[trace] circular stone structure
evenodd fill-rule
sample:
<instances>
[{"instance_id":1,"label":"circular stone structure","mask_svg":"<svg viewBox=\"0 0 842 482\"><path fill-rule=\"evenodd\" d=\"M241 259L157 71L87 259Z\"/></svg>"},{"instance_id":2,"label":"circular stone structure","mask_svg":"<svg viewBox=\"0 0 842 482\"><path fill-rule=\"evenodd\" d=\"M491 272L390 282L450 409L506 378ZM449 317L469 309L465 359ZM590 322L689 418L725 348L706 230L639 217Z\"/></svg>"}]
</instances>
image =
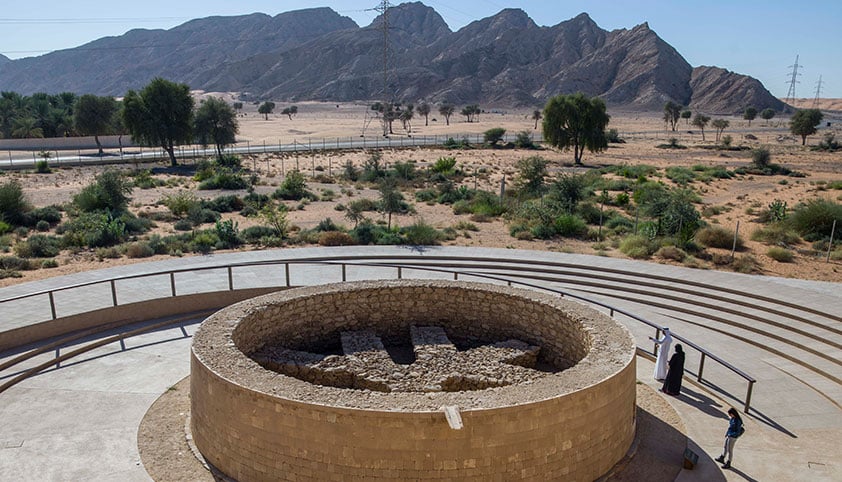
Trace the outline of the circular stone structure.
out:
<instances>
[{"instance_id":1,"label":"circular stone structure","mask_svg":"<svg viewBox=\"0 0 842 482\"><path fill-rule=\"evenodd\" d=\"M225 474L240 481L283 480L405 480L432 479L465 480L595 480L604 474L626 455L635 435L635 343L625 327L592 308L539 292L483 283L424 280L398 280L331 284L283 291L247 300L221 310L204 321L194 337L191 353L191 430L196 446L207 460ZM354 372L331 378L312 375L312 371L267 369L266 348L278 347L298 353L329 353L342 343L346 355L317 355L315 362L330 361L328 370L347 370L359 356L372 350L347 348L348 333L364 333L386 344L414 338L416 360L383 360L398 366L393 377L400 380L418 360L439 356L464 352L466 346L518 347L523 352L536 353L541 374L517 380L479 377L488 383L445 383L431 387L421 374L413 374L428 385L403 387L378 378L373 390L359 388L356 379L371 385L371 373ZM466 380L471 367L465 366L465 373L441 373L444 380ZM422 330L434 330L446 340L415 339ZM337 359L349 362L336 367Z\"/></svg>"}]
</instances>

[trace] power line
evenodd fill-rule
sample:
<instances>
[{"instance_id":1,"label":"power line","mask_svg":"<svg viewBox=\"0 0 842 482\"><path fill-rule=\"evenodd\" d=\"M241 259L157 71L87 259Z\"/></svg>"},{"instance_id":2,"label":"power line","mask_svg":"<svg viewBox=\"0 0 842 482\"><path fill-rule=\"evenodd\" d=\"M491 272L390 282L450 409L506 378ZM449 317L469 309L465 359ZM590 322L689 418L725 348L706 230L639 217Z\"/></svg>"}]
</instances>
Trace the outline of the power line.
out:
<instances>
[{"instance_id":1,"label":"power line","mask_svg":"<svg viewBox=\"0 0 842 482\"><path fill-rule=\"evenodd\" d=\"M123 18L119 17L103 17L99 18L91 17L89 18L0 18L0 24L10 25L19 24L23 25L40 24L86 24L109 23L140 22L154 22L178 20L190 20L190 17L153 17L135 18L127 17Z\"/></svg>"}]
</instances>

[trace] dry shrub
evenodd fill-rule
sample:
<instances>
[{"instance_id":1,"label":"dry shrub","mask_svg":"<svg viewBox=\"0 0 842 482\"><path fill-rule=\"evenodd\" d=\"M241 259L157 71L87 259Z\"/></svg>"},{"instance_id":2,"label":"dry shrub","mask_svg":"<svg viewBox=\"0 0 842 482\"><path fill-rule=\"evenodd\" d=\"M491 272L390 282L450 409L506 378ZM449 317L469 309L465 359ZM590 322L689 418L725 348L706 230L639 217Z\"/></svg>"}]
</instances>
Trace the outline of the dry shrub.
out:
<instances>
[{"instance_id":1,"label":"dry shrub","mask_svg":"<svg viewBox=\"0 0 842 482\"><path fill-rule=\"evenodd\" d=\"M715 248L730 249L733 247L734 237L734 233L720 226L708 226L699 230L696 235L696 241L701 244L708 247ZM737 249L742 249L743 245L743 240L738 235L737 240Z\"/></svg>"},{"instance_id":2,"label":"dry shrub","mask_svg":"<svg viewBox=\"0 0 842 482\"><path fill-rule=\"evenodd\" d=\"M735 258L731 265L733 270L740 273L751 274L760 272L760 265L754 257L750 255L746 255Z\"/></svg>"},{"instance_id":3,"label":"dry shrub","mask_svg":"<svg viewBox=\"0 0 842 482\"><path fill-rule=\"evenodd\" d=\"M655 254L655 256L665 259L675 260L673 261L681 262L687 257L687 253L679 248L672 246L664 246L659 249Z\"/></svg>"},{"instance_id":4,"label":"dry shrub","mask_svg":"<svg viewBox=\"0 0 842 482\"><path fill-rule=\"evenodd\" d=\"M338 231L326 231L319 234L318 244L321 246L346 246L355 244L353 238L349 234Z\"/></svg>"},{"instance_id":5,"label":"dry shrub","mask_svg":"<svg viewBox=\"0 0 842 482\"><path fill-rule=\"evenodd\" d=\"M153 256L155 254L154 250L150 245L150 244L144 241L129 244L126 250L126 256L129 258L144 258Z\"/></svg>"},{"instance_id":6,"label":"dry shrub","mask_svg":"<svg viewBox=\"0 0 842 482\"><path fill-rule=\"evenodd\" d=\"M778 246L774 246L769 248L766 255L778 262L792 262L794 257L793 252L787 249Z\"/></svg>"}]
</instances>

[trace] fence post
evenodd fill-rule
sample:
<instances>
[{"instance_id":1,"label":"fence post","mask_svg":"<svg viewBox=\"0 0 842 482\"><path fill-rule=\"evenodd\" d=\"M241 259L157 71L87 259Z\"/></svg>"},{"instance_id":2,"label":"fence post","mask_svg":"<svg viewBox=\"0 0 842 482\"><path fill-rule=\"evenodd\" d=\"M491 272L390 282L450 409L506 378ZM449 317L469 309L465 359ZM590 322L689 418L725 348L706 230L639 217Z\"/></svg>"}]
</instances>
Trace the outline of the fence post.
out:
<instances>
[{"instance_id":1,"label":"fence post","mask_svg":"<svg viewBox=\"0 0 842 482\"><path fill-rule=\"evenodd\" d=\"M750 379L749 384L747 391L746 400L744 409L744 413L748 414L750 409L750 405L753 388L755 381Z\"/></svg>"},{"instance_id":2,"label":"fence post","mask_svg":"<svg viewBox=\"0 0 842 482\"><path fill-rule=\"evenodd\" d=\"M402 267L398 266L397 270L398 270L397 274L397 278L400 279L402 279Z\"/></svg>"},{"instance_id":3,"label":"fence post","mask_svg":"<svg viewBox=\"0 0 842 482\"><path fill-rule=\"evenodd\" d=\"M170 271L170 275L171 293L174 298L176 295L176 289L175 276L174 278L175 273Z\"/></svg>"},{"instance_id":4,"label":"fence post","mask_svg":"<svg viewBox=\"0 0 842 482\"><path fill-rule=\"evenodd\" d=\"M112 302L114 307L118 306L117 296L116 289L116 284L114 279L110 280L110 285L112 298Z\"/></svg>"},{"instance_id":5,"label":"fence post","mask_svg":"<svg viewBox=\"0 0 842 482\"><path fill-rule=\"evenodd\" d=\"M837 221L835 219L833 222L828 249L826 261L826 263L829 263L832 249L833 245L833 243Z\"/></svg>"},{"instance_id":6,"label":"fence post","mask_svg":"<svg viewBox=\"0 0 842 482\"><path fill-rule=\"evenodd\" d=\"M343 262L341 266L342 272L342 282L345 282L346 280L346 264L344 263Z\"/></svg>"},{"instance_id":7,"label":"fence post","mask_svg":"<svg viewBox=\"0 0 842 482\"><path fill-rule=\"evenodd\" d=\"M734 259L736 248L740 223L739 219L736 225L731 255L731 261L735 260Z\"/></svg>"},{"instance_id":8,"label":"fence post","mask_svg":"<svg viewBox=\"0 0 842 482\"><path fill-rule=\"evenodd\" d=\"M56 309L55 305L54 296L52 291L51 290L48 294L50 307L51 311L51 315L53 320L57 319L56 313Z\"/></svg>"},{"instance_id":9,"label":"fence post","mask_svg":"<svg viewBox=\"0 0 842 482\"><path fill-rule=\"evenodd\" d=\"M286 283L286 287L290 287L290 276L289 263L285 263L285 273Z\"/></svg>"},{"instance_id":10,"label":"fence post","mask_svg":"<svg viewBox=\"0 0 842 482\"><path fill-rule=\"evenodd\" d=\"M228 279L229 291L233 291L234 287L233 286L233 278L232 267L228 265L227 269Z\"/></svg>"},{"instance_id":11,"label":"fence post","mask_svg":"<svg viewBox=\"0 0 842 482\"><path fill-rule=\"evenodd\" d=\"M698 373L697 378L697 382L702 382L703 378L703 374L704 366L706 358L706 353L702 352L701 351L701 356Z\"/></svg>"}]
</instances>

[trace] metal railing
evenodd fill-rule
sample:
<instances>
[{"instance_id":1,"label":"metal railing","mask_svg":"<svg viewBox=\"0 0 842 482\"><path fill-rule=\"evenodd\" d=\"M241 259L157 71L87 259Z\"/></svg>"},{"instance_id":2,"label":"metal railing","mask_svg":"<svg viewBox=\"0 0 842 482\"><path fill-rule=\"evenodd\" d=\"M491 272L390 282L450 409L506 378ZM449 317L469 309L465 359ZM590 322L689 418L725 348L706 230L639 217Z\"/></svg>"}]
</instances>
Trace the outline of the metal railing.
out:
<instances>
[{"instance_id":1,"label":"metal railing","mask_svg":"<svg viewBox=\"0 0 842 482\"><path fill-rule=\"evenodd\" d=\"M138 274L119 276L104 280L96 280L43 290L7 298L0 300L0 305L46 295L48 299L52 321L59 318L54 294L75 289L98 285L109 284L112 307L120 306L116 282L163 276L169 277L169 290L172 297L178 296L177 281L177 274L225 270L227 275L227 287L229 291L235 290L234 273L235 268L283 266L284 272L284 287L292 287L290 265L337 266L341 268L341 281L347 281L347 266L396 269L396 279L402 279L404 270L408 269L416 271L441 273L451 275L455 281L461 276L505 283L509 286L516 285L522 287L541 290L600 307L607 310L612 318L619 313L631 319L655 329L656 339L660 337L663 327L631 312L600 301L563 290L551 288L524 281L515 280L510 277L494 275L477 271L457 270L406 263L355 262L352 256L342 261L319 258L311 259L254 261L211 266L193 267ZM696 376L698 382L703 383L705 360L711 359L745 380L748 385L744 405L744 412L749 413L752 393L756 379L713 353L686 338L671 332L672 336L700 353L699 367ZM519 278L528 278L527 274L520 274ZM392 259L400 259L395 255ZM638 348L646 353L649 351Z\"/></svg>"}]
</instances>

